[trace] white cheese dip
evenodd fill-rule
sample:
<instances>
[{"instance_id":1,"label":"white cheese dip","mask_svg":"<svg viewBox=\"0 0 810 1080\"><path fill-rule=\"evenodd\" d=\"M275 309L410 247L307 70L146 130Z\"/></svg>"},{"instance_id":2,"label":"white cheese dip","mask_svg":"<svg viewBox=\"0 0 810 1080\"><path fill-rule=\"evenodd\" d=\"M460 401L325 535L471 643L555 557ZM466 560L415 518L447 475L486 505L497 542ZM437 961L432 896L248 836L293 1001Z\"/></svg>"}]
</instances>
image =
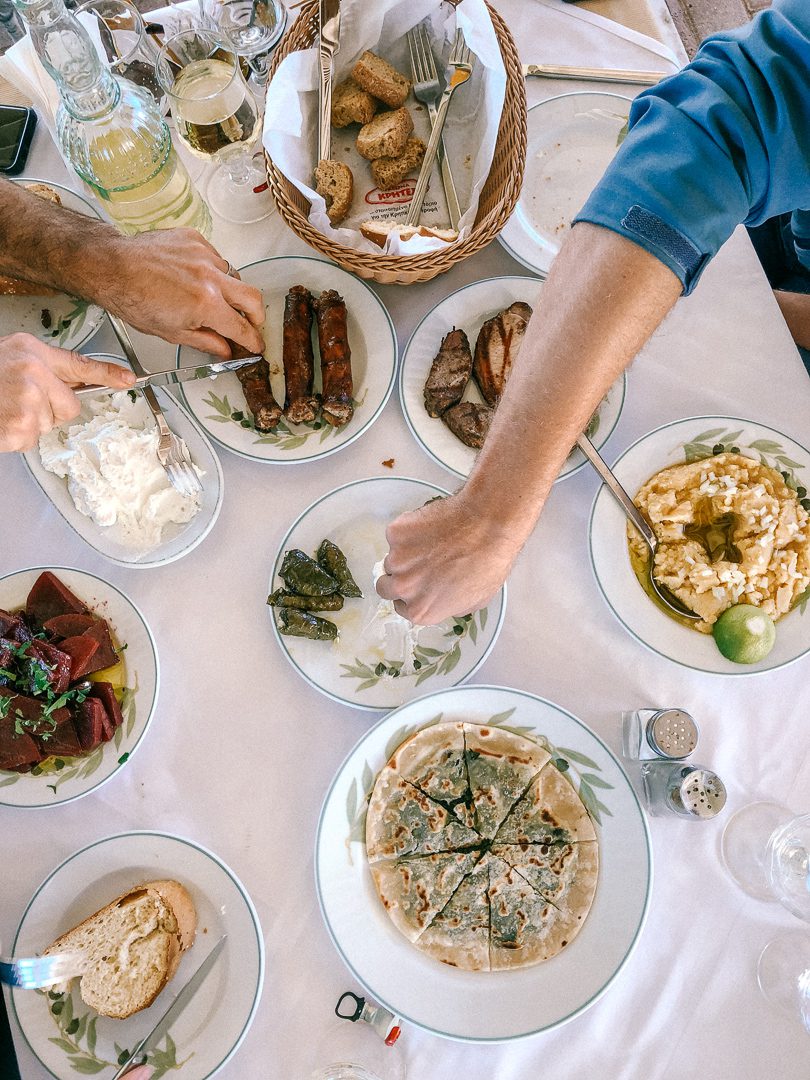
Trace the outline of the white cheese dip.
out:
<instances>
[{"instance_id":1,"label":"white cheese dip","mask_svg":"<svg viewBox=\"0 0 810 1080\"><path fill-rule=\"evenodd\" d=\"M420 632L423 628L412 623L398 614L392 601L379 599L375 612L364 630L364 634L369 643L379 648L388 661L402 661L402 674L413 674L416 670L414 666L415 652ZM385 575L384 560L380 560L373 568L372 574L374 586L380 578Z\"/></svg>"},{"instance_id":2,"label":"white cheese dip","mask_svg":"<svg viewBox=\"0 0 810 1080\"><path fill-rule=\"evenodd\" d=\"M44 468L67 480L68 490L77 509L101 527L117 526L116 533L122 544L140 551L151 550L160 544L163 530L168 524L186 524L200 509L199 497L183 496L173 488L157 457L159 435L153 418L140 394L134 400L125 391L86 400L76 421L56 428L40 438L39 451Z\"/></svg>"}]
</instances>

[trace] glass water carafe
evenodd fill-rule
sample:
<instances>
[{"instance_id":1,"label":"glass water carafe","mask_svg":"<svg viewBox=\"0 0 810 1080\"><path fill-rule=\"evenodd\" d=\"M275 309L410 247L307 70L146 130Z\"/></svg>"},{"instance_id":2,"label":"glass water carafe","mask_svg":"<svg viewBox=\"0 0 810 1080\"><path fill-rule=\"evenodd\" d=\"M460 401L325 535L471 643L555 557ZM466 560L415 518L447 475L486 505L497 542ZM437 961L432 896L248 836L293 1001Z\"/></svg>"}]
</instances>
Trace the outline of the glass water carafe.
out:
<instances>
[{"instance_id":1,"label":"glass water carafe","mask_svg":"<svg viewBox=\"0 0 810 1080\"><path fill-rule=\"evenodd\" d=\"M196 228L208 237L211 229L210 212L193 185L186 170L172 146L171 135L152 93L112 74L100 58L85 28L60 0L14 0L28 27L38 57L57 85L61 98L55 121L62 152L81 179L90 187L108 214L127 233L180 226Z\"/></svg>"}]
</instances>

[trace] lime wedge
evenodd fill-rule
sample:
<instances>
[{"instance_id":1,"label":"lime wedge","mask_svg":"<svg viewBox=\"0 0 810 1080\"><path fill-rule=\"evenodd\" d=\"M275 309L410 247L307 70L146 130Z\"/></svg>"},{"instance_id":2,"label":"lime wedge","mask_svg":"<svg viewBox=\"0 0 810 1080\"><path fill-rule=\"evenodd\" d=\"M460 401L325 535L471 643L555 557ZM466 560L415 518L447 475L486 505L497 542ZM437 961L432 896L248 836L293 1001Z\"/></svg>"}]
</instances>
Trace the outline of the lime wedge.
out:
<instances>
[{"instance_id":1,"label":"lime wedge","mask_svg":"<svg viewBox=\"0 0 810 1080\"><path fill-rule=\"evenodd\" d=\"M767 656L773 647L776 634L775 626L771 617L759 608L748 604L738 604L724 611L713 626L713 636L718 648L723 655L734 663L751 664L759 662Z\"/></svg>"}]
</instances>

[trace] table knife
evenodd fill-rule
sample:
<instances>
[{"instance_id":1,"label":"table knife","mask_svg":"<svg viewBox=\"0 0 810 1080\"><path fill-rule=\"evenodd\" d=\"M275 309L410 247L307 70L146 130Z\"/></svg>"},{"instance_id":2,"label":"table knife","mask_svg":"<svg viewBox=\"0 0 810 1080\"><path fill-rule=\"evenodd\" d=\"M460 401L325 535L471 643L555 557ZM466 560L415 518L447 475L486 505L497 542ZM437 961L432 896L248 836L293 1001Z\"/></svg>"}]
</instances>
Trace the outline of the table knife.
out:
<instances>
[{"instance_id":1,"label":"table knife","mask_svg":"<svg viewBox=\"0 0 810 1080\"><path fill-rule=\"evenodd\" d=\"M523 64L522 69L524 77L533 76L541 76L551 78L651 86L668 77L669 73L660 71L627 70L561 66L544 64Z\"/></svg>"},{"instance_id":2,"label":"table knife","mask_svg":"<svg viewBox=\"0 0 810 1080\"><path fill-rule=\"evenodd\" d=\"M227 935L223 935L181 990L171 1005L147 1036L138 1043L111 1079L119 1080L131 1066L142 1063L148 1052L158 1044L197 992L217 960L227 940Z\"/></svg>"},{"instance_id":3,"label":"table knife","mask_svg":"<svg viewBox=\"0 0 810 1080\"><path fill-rule=\"evenodd\" d=\"M191 380L213 378L222 373L235 370L263 359L261 356L250 356L240 359L225 361L215 361L199 366L187 366L162 370L139 377L130 389L138 390L147 386L164 385L172 385ZM89 384L73 390L80 397L120 392L120 388L115 388L99 384Z\"/></svg>"},{"instance_id":4,"label":"table knife","mask_svg":"<svg viewBox=\"0 0 810 1080\"><path fill-rule=\"evenodd\" d=\"M319 12L320 16L319 44L320 88L320 108L318 154L319 160L328 160L331 156L331 114L333 58L339 49L340 19L340 0L320 0Z\"/></svg>"}]
</instances>

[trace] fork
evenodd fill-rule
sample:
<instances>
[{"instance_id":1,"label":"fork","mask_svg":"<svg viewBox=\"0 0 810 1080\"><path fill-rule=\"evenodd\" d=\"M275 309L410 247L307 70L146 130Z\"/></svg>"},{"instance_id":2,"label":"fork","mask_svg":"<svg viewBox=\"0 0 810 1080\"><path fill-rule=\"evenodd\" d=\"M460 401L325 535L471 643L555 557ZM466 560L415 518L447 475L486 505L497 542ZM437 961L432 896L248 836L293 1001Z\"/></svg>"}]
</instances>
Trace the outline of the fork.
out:
<instances>
[{"instance_id":1,"label":"fork","mask_svg":"<svg viewBox=\"0 0 810 1080\"><path fill-rule=\"evenodd\" d=\"M172 432L167 423L161 407L152 386L144 386L141 391L158 427L159 437L157 453L158 460L165 470L171 484L180 494L190 497L197 495L204 489L193 467L191 456L184 440ZM115 334L134 373L140 377L150 375L139 360L126 327L122 320L108 312L108 318Z\"/></svg>"},{"instance_id":2,"label":"fork","mask_svg":"<svg viewBox=\"0 0 810 1080\"><path fill-rule=\"evenodd\" d=\"M407 34L410 54L414 97L427 106L432 130L437 118L437 103L441 97L442 92L428 35L424 27L420 25L411 29ZM442 136L439 142L437 154L452 228L457 230L461 213L450 165Z\"/></svg>"},{"instance_id":3,"label":"fork","mask_svg":"<svg viewBox=\"0 0 810 1080\"><path fill-rule=\"evenodd\" d=\"M35 989L67 981L83 973L84 959L80 953L60 953L51 956L19 958L0 957L0 983L23 989Z\"/></svg>"},{"instance_id":4,"label":"fork","mask_svg":"<svg viewBox=\"0 0 810 1080\"><path fill-rule=\"evenodd\" d=\"M433 126L431 136L421 168L406 220L406 225L413 226L418 224L425 194L452 96L456 89L467 81L472 75L472 55L466 44L462 30L458 28L447 66L452 70L438 105L436 121Z\"/></svg>"}]
</instances>

